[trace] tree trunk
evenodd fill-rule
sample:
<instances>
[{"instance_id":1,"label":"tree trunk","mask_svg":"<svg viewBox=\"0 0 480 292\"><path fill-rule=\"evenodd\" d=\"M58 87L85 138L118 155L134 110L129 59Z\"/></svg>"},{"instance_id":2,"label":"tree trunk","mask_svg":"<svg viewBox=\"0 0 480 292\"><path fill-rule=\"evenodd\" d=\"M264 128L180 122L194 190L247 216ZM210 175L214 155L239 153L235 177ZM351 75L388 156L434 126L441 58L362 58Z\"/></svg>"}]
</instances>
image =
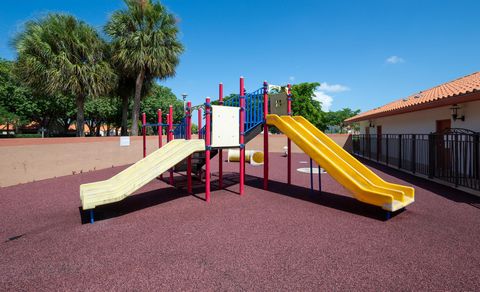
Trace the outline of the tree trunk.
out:
<instances>
[{"instance_id":1,"label":"tree trunk","mask_svg":"<svg viewBox=\"0 0 480 292\"><path fill-rule=\"evenodd\" d=\"M122 111L121 130L121 135L123 136L127 136L128 134L128 112L129 98L129 94L127 93L123 93L122 100Z\"/></svg>"},{"instance_id":2,"label":"tree trunk","mask_svg":"<svg viewBox=\"0 0 480 292\"><path fill-rule=\"evenodd\" d=\"M84 137L84 121L85 123L84 116L84 111L85 97L81 96L78 96L76 100L77 111L76 126L76 136L79 137Z\"/></svg>"},{"instance_id":3,"label":"tree trunk","mask_svg":"<svg viewBox=\"0 0 480 292\"><path fill-rule=\"evenodd\" d=\"M96 133L95 136L101 136L101 132L100 134L101 131L102 123L101 121L97 123Z\"/></svg>"},{"instance_id":4,"label":"tree trunk","mask_svg":"<svg viewBox=\"0 0 480 292\"><path fill-rule=\"evenodd\" d=\"M135 86L135 93L133 106L132 115L132 120L131 135L133 136L137 136L139 127L138 124L140 111L140 107L142 88L145 77L145 70L146 69L142 68L139 73L136 79Z\"/></svg>"}]
</instances>

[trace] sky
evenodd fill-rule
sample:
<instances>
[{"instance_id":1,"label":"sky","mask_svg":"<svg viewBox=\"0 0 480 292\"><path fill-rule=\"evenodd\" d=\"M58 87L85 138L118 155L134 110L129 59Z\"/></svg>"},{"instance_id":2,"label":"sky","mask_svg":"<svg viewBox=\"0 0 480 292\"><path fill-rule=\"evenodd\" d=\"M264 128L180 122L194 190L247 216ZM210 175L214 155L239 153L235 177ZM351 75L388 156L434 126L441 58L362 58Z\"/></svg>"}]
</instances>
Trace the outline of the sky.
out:
<instances>
[{"instance_id":1,"label":"sky","mask_svg":"<svg viewBox=\"0 0 480 292\"><path fill-rule=\"evenodd\" d=\"M223 82L226 94L239 92L239 76L245 76L245 85L248 92L261 88L263 80L276 85L293 84L303 82L320 82L315 98L322 101L324 110L337 110L347 107L364 111L480 70L480 20L478 16L480 1L386 0L382 1L248 0L236 1L163 0L163 4L179 18L180 40L186 46L175 76L159 83L170 87L177 96L186 93L194 105L202 103L207 96L218 100L218 83ZM26 21L39 18L50 12L70 13L89 23L100 31L114 10L124 8L122 0L3 0L0 12L0 58L14 60L15 51L11 44L12 38L21 31Z\"/></svg>"}]
</instances>

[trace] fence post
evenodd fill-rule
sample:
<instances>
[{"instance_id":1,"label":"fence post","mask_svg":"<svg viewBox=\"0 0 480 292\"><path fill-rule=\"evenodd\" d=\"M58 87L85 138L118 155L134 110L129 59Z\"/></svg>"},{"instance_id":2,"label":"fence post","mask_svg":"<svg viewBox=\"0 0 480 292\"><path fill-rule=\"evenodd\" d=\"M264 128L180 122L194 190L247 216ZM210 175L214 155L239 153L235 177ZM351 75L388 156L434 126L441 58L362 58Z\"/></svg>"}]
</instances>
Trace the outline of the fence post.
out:
<instances>
[{"instance_id":1,"label":"fence post","mask_svg":"<svg viewBox=\"0 0 480 292\"><path fill-rule=\"evenodd\" d=\"M435 174L435 160L436 162L435 155L435 134L431 133L428 136L428 176L429 178L433 178Z\"/></svg>"},{"instance_id":2,"label":"fence post","mask_svg":"<svg viewBox=\"0 0 480 292\"><path fill-rule=\"evenodd\" d=\"M398 137L398 168L400 169L402 166L402 134L399 134Z\"/></svg>"},{"instance_id":3,"label":"fence post","mask_svg":"<svg viewBox=\"0 0 480 292\"><path fill-rule=\"evenodd\" d=\"M189 140L191 139L191 101L187 102L186 115L186 139ZM187 161L187 189L188 193L192 193L192 155L189 155Z\"/></svg>"},{"instance_id":4,"label":"fence post","mask_svg":"<svg viewBox=\"0 0 480 292\"><path fill-rule=\"evenodd\" d=\"M142 113L142 127L143 145L143 158L147 157L146 156L146 113Z\"/></svg>"},{"instance_id":5,"label":"fence post","mask_svg":"<svg viewBox=\"0 0 480 292\"><path fill-rule=\"evenodd\" d=\"M264 81L263 86L263 121L264 125L263 129L264 135L264 168L264 189L268 191L268 180L269 174L268 169L269 165L268 140L269 139L268 134L268 126L266 122L266 118L268 114L268 85L266 81Z\"/></svg>"},{"instance_id":6,"label":"fence post","mask_svg":"<svg viewBox=\"0 0 480 292\"><path fill-rule=\"evenodd\" d=\"M386 149L385 158L386 164L388 167L389 161L389 136L387 133L385 136Z\"/></svg>"},{"instance_id":7,"label":"fence post","mask_svg":"<svg viewBox=\"0 0 480 292\"><path fill-rule=\"evenodd\" d=\"M479 150L480 135L479 133L475 133L473 137L473 150L474 174L474 178L478 180L480 179L480 173L479 175L480 169L480 159L479 154L480 148Z\"/></svg>"},{"instance_id":8,"label":"fence post","mask_svg":"<svg viewBox=\"0 0 480 292\"><path fill-rule=\"evenodd\" d=\"M365 158L365 152L366 142L366 138L365 134L362 135L361 133L361 137L362 151L362 157Z\"/></svg>"},{"instance_id":9,"label":"fence post","mask_svg":"<svg viewBox=\"0 0 480 292\"><path fill-rule=\"evenodd\" d=\"M459 148L458 134L455 133L454 136L454 140L453 155L454 153L453 165L455 165L455 175L454 179L455 183L455 187L458 187L459 183L459 169L460 165L458 157Z\"/></svg>"},{"instance_id":10,"label":"fence post","mask_svg":"<svg viewBox=\"0 0 480 292\"><path fill-rule=\"evenodd\" d=\"M205 110L206 123L205 128L206 128L205 135L205 143L206 147L205 156L205 164L206 168L205 181L205 196L207 202L211 201L210 200L210 178L211 180L210 173L210 152L211 148L210 141L210 122L211 116L210 98L206 97Z\"/></svg>"},{"instance_id":11,"label":"fence post","mask_svg":"<svg viewBox=\"0 0 480 292\"><path fill-rule=\"evenodd\" d=\"M219 189L222 189L223 187L223 149L221 148L218 149L219 159ZM223 83L220 83L219 86L219 105L222 106L223 106Z\"/></svg>"},{"instance_id":12,"label":"fence post","mask_svg":"<svg viewBox=\"0 0 480 292\"><path fill-rule=\"evenodd\" d=\"M412 134L411 155L411 169L412 173L415 173L416 171L416 134Z\"/></svg>"}]
</instances>

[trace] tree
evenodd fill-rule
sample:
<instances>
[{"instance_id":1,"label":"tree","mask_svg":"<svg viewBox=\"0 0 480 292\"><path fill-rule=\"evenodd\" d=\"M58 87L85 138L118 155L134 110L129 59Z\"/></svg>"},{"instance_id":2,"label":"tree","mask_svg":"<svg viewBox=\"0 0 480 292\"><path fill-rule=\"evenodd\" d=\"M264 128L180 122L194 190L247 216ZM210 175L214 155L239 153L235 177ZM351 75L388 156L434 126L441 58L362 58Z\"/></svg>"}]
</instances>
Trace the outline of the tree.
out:
<instances>
[{"instance_id":1,"label":"tree","mask_svg":"<svg viewBox=\"0 0 480 292\"><path fill-rule=\"evenodd\" d=\"M77 20L74 16L63 14L50 14L40 20L30 21L26 23L24 31L17 35L14 41L18 54L16 69L17 74L25 84L46 96L61 94L75 96L76 100L77 136L84 136L83 128L84 122L84 105L87 97L96 97L110 92L114 86L116 77L109 63L105 60L106 44L99 36L95 29L84 22Z\"/></svg>"},{"instance_id":2,"label":"tree","mask_svg":"<svg viewBox=\"0 0 480 292\"><path fill-rule=\"evenodd\" d=\"M303 83L297 84L292 86L292 114L302 116L308 120L318 128L323 131L326 127L323 123L322 119L323 113L321 109L321 104L318 100L313 99L315 90L321 84L316 82L311 83Z\"/></svg>"},{"instance_id":3,"label":"tree","mask_svg":"<svg viewBox=\"0 0 480 292\"><path fill-rule=\"evenodd\" d=\"M172 105L173 107L173 123L180 123L184 116L183 107L183 101L178 99L173 93L170 88L159 85L155 83L153 84L149 94L141 103L141 108L142 112L146 113L148 123L157 123L158 118L157 113L158 109L162 109L162 120L165 124L166 120L166 116L169 111L169 106Z\"/></svg>"},{"instance_id":4,"label":"tree","mask_svg":"<svg viewBox=\"0 0 480 292\"><path fill-rule=\"evenodd\" d=\"M90 135L95 136L100 136L100 132L102 124L106 125L108 134L111 124L113 124L118 115L118 110L120 106L119 100L117 98L103 97L93 99L87 99L85 106L85 111L86 123L90 131Z\"/></svg>"},{"instance_id":5,"label":"tree","mask_svg":"<svg viewBox=\"0 0 480 292\"><path fill-rule=\"evenodd\" d=\"M128 9L121 10L114 12L105 28L106 33L111 36L112 40L113 53L112 58L116 64L122 68L125 72L130 72L132 76L135 76L135 89L133 106L132 111L132 122L131 135L138 135L138 125L142 92L145 80L150 79L165 79L175 75L175 69L179 62L179 56L183 51L183 47L177 38L178 30L175 18L172 14L168 13L165 7L158 2L151 2L148 0L125 0Z\"/></svg>"},{"instance_id":6,"label":"tree","mask_svg":"<svg viewBox=\"0 0 480 292\"><path fill-rule=\"evenodd\" d=\"M342 109L337 111L333 111L327 112L324 114L324 119L323 123L327 126L335 126L339 127L341 133L346 126L347 125L343 122L347 119L356 115L361 111L359 110L353 110L349 108L344 108Z\"/></svg>"}]
</instances>

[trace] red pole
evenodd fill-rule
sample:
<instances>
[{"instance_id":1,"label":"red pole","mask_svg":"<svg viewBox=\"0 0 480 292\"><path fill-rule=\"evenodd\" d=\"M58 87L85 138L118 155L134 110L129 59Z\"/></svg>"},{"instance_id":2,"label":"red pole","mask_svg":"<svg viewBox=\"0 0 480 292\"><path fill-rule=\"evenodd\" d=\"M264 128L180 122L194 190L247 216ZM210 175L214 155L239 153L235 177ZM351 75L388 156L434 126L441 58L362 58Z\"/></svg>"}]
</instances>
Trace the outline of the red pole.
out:
<instances>
[{"instance_id":1,"label":"red pole","mask_svg":"<svg viewBox=\"0 0 480 292\"><path fill-rule=\"evenodd\" d=\"M170 141L174 140L173 129L173 107L171 104L169 107L169 115L170 119L169 124L169 129Z\"/></svg>"},{"instance_id":2,"label":"red pole","mask_svg":"<svg viewBox=\"0 0 480 292\"><path fill-rule=\"evenodd\" d=\"M245 111L245 107L244 84L244 78L240 76L240 92L239 96L240 106L240 123L239 127L240 135L240 142L239 140L240 146L240 170L239 168L240 174L240 182L239 191L240 195L243 195L244 191L245 168L245 156L244 133Z\"/></svg>"},{"instance_id":3,"label":"red pole","mask_svg":"<svg viewBox=\"0 0 480 292\"><path fill-rule=\"evenodd\" d=\"M142 113L142 126L143 144L143 156L145 159L146 155L146 114L144 113Z\"/></svg>"},{"instance_id":4,"label":"red pole","mask_svg":"<svg viewBox=\"0 0 480 292\"><path fill-rule=\"evenodd\" d=\"M162 113L161 109L158 109L157 112L157 121L158 125L157 129L159 138L159 148L161 148L163 143L163 134L162 117ZM161 173L160 178L161 179L163 179L163 175Z\"/></svg>"},{"instance_id":5,"label":"red pole","mask_svg":"<svg viewBox=\"0 0 480 292\"><path fill-rule=\"evenodd\" d=\"M157 119L158 127L157 125L158 137L158 147L161 148L162 146L162 133L163 129L161 123L162 125L162 113L161 109L158 109L157 112Z\"/></svg>"},{"instance_id":6,"label":"red pole","mask_svg":"<svg viewBox=\"0 0 480 292\"><path fill-rule=\"evenodd\" d=\"M263 104L264 125L263 129L264 135L264 189L268 191L268 183L269 171L268 173L269 162L268 135L268 126L266 122L266 118L268 114L268 85L266 81L264 81L263 86L263 98L264 106Z\"/></svg>"},{"instance_id":7,"label":"red pole","mask_svg":"<svg viewBox=\"0 0 480 292\"><path fill-rule=\"evenodd\" d=\"M201 132L200 133L202 126L202 109L200 108L198 108L198 136L199 139L202 139Z\"/></svg>"},{"instance_id":8,"label":"red pole","mask_svg":"<svg viewBox=\"0 0 480 292\"><path fill-rule=\"evenodd\" d=\"M219 153L219 188L222 189L223 187L223 151L220 147L220 149L218 149ZM219 103L222 107L223 105L223 83L220 83L219 86Z\"/></svg>"},{"instance_id":9,"label":"red pole","mask_svg":"<svg viewBox=\"0 0 480 292\"><path fill-rule=\"evenodd\" d=\"M187 160L187 191L192 194L192 155L189 155L188 159ZM187 102L186 115L186 128L187 126L186 133L186 139L189 140L191 139L191 102Z\"/></svg>"},{"instance_id":10,"label":"red pole","mask_svg":"<svg viewBox=\"0 0 480 292\"><path fill-rule=\"evenodd\" d=\"M206 201L209 202L210 200L210 146L211 148L210 141L211 137L210 129L211 109L210 102L210 98L206 98L205 110L206 122L205 141L206 149L205 154L206 152L206 171L205 180L206 186L205 184Z\"/></svg>"},{"instance_id":11,"label":"red pole","mask_svg":"<svg viewBox=\"0 0 480 292\"><path fill-rule=\"evenodd\" d=\"M287 139L287 182L290 186L291 182L291 141L288 137ZM288 95L287 102L287 112L290 117L292 115L291 102L291 84L288 84L288 88L287 97Z\"/></svg>"},{"instance_id":12,"label":"red pole","mask_svg":"<svg viewBox=\"0 0 480 292\"><path fill-rule=\"evenodd\" d=\"M169 114L168 127L168 131L169 141L171 141L174 139L173 134L173 108L170 104L169 109ZM170 175L169 180L170 178L170 184L172 185L174 184L173 169L172 167L170 170Z\"/></svg>"}]
</instances>

